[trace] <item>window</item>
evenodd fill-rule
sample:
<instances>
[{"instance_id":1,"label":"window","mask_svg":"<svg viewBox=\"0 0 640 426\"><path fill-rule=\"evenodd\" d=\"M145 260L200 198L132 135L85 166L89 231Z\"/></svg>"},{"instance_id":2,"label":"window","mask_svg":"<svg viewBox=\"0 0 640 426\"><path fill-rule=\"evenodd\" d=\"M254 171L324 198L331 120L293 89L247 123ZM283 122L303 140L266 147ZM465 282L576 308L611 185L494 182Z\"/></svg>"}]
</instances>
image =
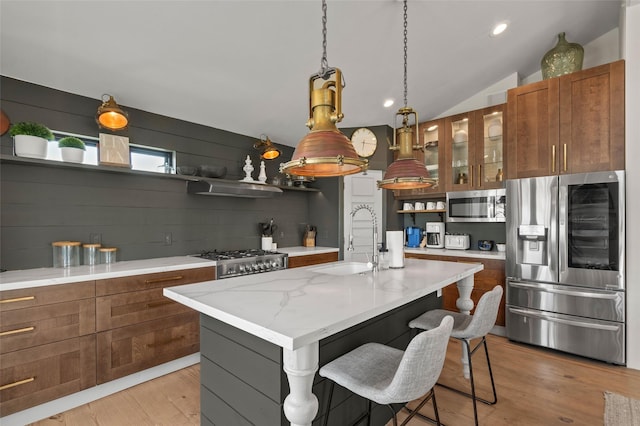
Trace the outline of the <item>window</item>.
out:
<instances>
[{"instance_id":1,"label":"window","mask_svg":"<svg viewBox=\"0 0 640 426\"><path fill-rule=\"evenodd\" d=\"M158 148L145 146L134 144L130 144L130 162L132 170L147 171L161 173L175 173L175 151L169 151ZM92 165L99 165L99 139L94 137L85 136L58 131L53 131L54 136L54 140L49 142L48 151L46 159L54 161L62 161L61 151L57 141L62 138L68 136L73 136L79 138L85 143L86 149L83 164Z\"/></svg>"}]
</instances>

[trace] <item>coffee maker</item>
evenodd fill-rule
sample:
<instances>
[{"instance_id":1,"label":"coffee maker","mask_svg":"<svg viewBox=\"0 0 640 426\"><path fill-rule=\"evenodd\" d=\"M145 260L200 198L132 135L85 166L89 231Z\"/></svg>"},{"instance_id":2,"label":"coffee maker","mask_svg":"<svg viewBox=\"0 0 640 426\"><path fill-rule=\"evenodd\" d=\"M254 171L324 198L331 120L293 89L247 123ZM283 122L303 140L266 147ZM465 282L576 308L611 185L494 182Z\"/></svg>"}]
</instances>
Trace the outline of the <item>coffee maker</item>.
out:
<instances>
[{"instance_id":1,"label":"coffee maker","mask_svg":"<svg viewBox=\"0 0 640 426\"><path fill-rule=\"evenodd\" d=\"M426 248L444 248L445 222L426 222Z\"/></svg>"}]
</instances>

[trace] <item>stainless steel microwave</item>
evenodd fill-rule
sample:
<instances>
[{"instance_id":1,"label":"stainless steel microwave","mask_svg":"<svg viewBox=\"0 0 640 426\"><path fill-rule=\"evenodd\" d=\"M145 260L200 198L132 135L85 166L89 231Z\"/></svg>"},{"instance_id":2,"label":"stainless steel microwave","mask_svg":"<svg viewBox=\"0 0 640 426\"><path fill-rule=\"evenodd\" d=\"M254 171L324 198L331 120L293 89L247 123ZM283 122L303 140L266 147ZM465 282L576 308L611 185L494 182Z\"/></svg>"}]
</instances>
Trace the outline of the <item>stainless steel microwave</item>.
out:
<instances>
[{"instance_id":1,"label":"stainless steel microwave","mask_svg":"<svg viewBox=\"0 0 640 426\"><path fill-rule=\"evenodd\" d=\"M502 188L501 189L483 190L452 192L448 192L446 197L447 201L446 218L446 222L505 222L506 194L506 189Z\"/></svg>"}]
</instances>

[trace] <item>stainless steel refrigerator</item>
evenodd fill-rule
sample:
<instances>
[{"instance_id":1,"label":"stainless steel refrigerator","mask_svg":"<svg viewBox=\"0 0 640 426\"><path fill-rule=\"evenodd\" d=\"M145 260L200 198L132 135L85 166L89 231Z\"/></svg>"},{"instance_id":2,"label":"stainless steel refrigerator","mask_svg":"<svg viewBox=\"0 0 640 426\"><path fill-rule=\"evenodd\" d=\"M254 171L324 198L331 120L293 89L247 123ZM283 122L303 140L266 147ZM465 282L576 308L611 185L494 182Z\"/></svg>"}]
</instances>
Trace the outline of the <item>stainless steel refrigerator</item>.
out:
<instances>
[{"instance_id":1,"label":"stainless steel refrigerator","mask_svg":"<svg viewBox=\"0 0 640 426\"><path fill-rule=\"evenodd\" d=\"M506 232L507 236L506 270L507 274L506 317L507 337L512 340L546 347L617 364L625 364L625 190L624 171L613 171L510 180L506 182L507 196Z\"/></svg>"}]
</instances>

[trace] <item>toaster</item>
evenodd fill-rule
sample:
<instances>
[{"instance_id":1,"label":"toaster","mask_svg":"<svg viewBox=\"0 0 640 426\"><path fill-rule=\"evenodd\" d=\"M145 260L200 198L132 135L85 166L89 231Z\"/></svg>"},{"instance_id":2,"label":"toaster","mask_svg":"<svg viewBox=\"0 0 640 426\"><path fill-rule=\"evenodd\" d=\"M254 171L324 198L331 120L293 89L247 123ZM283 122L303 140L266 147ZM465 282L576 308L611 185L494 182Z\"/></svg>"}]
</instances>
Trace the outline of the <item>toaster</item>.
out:
<instances>
[{"instance_id":1,"label":"toaster","mask_svg":"<svg viewBox=\"0 0 640 426\"><path fill-rule=\"evenodd\" d=\"M455 249L464 250L469 249L470 245L470 236L467 234L446 234L445 237L445 249Z\"/></svg>"}]
</instances>

